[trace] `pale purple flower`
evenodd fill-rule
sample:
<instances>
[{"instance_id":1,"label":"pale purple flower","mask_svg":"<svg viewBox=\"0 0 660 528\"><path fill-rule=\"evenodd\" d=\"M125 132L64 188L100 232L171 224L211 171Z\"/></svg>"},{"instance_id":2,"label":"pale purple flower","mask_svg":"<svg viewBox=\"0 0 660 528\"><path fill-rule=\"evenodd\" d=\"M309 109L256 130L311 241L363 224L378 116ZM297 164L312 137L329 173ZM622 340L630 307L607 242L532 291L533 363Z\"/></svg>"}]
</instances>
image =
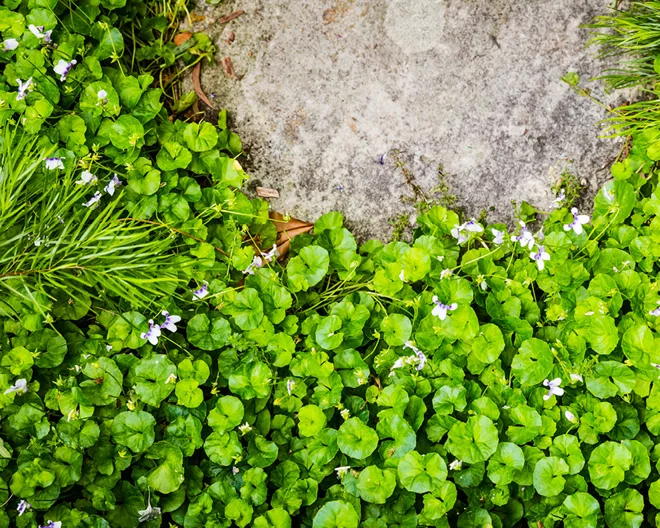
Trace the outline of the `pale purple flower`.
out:
<instances>
[{"instance_id":1,"label":"pale purple flower","mask_svg":"<svg viewBox=\"0 0 660 528\"><path fill-rule=\"evenodd\" d=\"M50 157L45 159L45 166L47 170L55 170L57 169L62 170L64 169L64 165L62 159L57 157Z\"/></svg>"},{"instance_id":2,"label":"pale purple flower","mask_svg":"<svg viewBox=\"0 0 660 528\"><path fill-rule=\"evenodd\" d=\"M27 379L18 379L14 385L13 385L4 392L4 394L16 393L18 395L24 394L28 392L27 385Z\"/></svg>"},{"instance_id":3,"label":"pale purple flower","mask_svg":"<svg viewBox=\"0 0 660 528\"><path fill-rule=\"evenodd\" d=\"M97 92L97 96L98 102L97 104L104 105L108 103L108 94L106 90L102 89Z\"/></svg>"},{"instance_id":4,"label":"pale purple flower","mask_svg":"<svg viewBox=\"0 0 660 528\"><path fill-rule=\"evenodd\" d=\"M491 231L494 237L493 242L494 244L499 245L503 244L504 243L504 239L505 231L500 231L496 229L492 228L491 227Z\"/></svg>"},{"instance_id":5,"label":"pale purple flower","mask_svg":"<svg viewBox=\"0 0 660 528\"><path fill-rule=\"evenodd\" d=\"M556 378L552 380L544 380L543 385L548 388L548 393L542 397L545 400L549 400L553 395L558 396L562 396L564 393L564 389L560 388L562 382L561 378Z\"/></svg>"},{"instance_id":6,"label":"pale purple flower","mask_svg":"<svg viewBox=\"0 0 660 528\"><path fill-rule=\"evenodd\" d=\"M86 207L91 207L95 204L101 200L102 196L101 192L97 191L91 199L86 202L85 201L82 205Z\"/></svg>"},{"instance_id":7,"label":"pale purple flower","mask_svg":"<svg viewBox=\"0 0 660 528\"><path fill-rule=\"evenodd\" d=\"M432 316L437 316L440 320L444 320L447 316L447 312L450 311L456 310L458 306L456 302L448 305L443 304L439 301L437 296L433 296L432 300L435 305L432 311Z\"/></svg>"},{"instance_id":8,"label":"pale purple flower","mask_svg":"<svg viewBox=\"0 0 660 528\"><path fill-rule=\"evenodd\" d=\"M660 370L660 364L655 363L651 363L650 365L655 368Z\"/></svg>"},{"instance_id":9,"label":"pale purple flower","mask_svg":"<svg viewBox=\"0 0 660 528\"><path fill-rule=\"evenodd\" d=\"M550 260L550 254L545 251L545 247L540 245L537 247L537 251L535 254L534 252L530 253L530 258L536 262L539 270L542 271L545 265L545 261Z\"/></svg>"},{"instance_id":10,"label":"pale purple flower","mask_svg":"<svg viewBox=\"0 0 660 528\"><path fill-rule=\"evenodd\" d=\"M472 219L467 222L463 224L459 225L455 225L451 232L452 236L457 239L458 243L460 244L468 240L469 236L469 233L476 233L483 232L483 228L476 220Z\"/></svg>"},{"instance_id":11,"label":"pale purple flower","mask_svg":"<svg viewBox=\"0 0 660 528\"><path fill-rule=\"evenodd\" d=\"M582 234L583 230L582 226L588 224L591 218L587 215L582 215L578 214L577 208L572 208L571 212L573 216L573 221L569 224L564 225L564 231L570 231L571 229L578 235Z\"/></svg>"},{"instance_id":12,"label":"pale purple flower","mask_svg":"<svg viewBox=\"0 0 660 528\"><path fill-rule=\"evenodd\" d=\"M253 275L254 275L256 269L261 268L263 265L263 260L260 256L255 255L252 261L249 265L243 272L244 274Z\"/></svg>"},{"instance_id":13,"label":"pale purple flower","mask_svg":"<svg viewBox=\"0 0 660 528\"><path fill-rule=\"evenodd\" d=\"M73 66L77 64L77 60L73 59L69 62L62 59L60 59L53 69L56 74L60 76L60 81L64 82L69 72Z\"/></svg>"},{"instance_id":14,"label":"pale purple flower","mask_svg":"<svg viewBox=\"0 0 660 528\"><path fill-rule=\"evenodd\" d=\"M265 253L261 251L261 256L268 262L269 262L274 258L280 255L276 244L273 244L272 249Z\"/></svg>"},{"instance_id":15,"label":"pale purple flower","mask_svg":"<svg viewBox=\"0 0 660 528\"><path fill-rule=\"evenodd\" d=\"M97 176L87 170L84 170L81 174L80 180L77 180L75 183L79 185L89 184L93 184L97 182L98 180Z\"/></svg>"},{"instance_id":16,"label":"pale purple flower","mask_svg":"<svg viewBox=\"0 0 660 528\"><path fill-rule=\"evenodd\" d=\"M562 188L559 193L554 200L553 203L555 207L559 207L561 204L566 198L565 190Z\"/></svg>"},{"instance_id":17,"label":"pale purple flower","mask_svg":"<svg viewBox=\"0 0 660 528\"><path fill-rule=\"evenodd\" d=\"M193 296L193 300L200 300L207 296L208 292L208 284L205 282L200 288L192 292Z\"/></svg>"},{"instance_id":18,"label":"pale purple flower","mask_svg":"<svg viewBox=\"0 0 660 528\"><path fill-rule=\"evenodd\" d=\"M165 316L165 320L160 326L161 329L164 328L172 332L176 332L177 328L175 323L181 321L181 317L177 315L170 315L168 311L163 310L161 314Z\"/></svg>"},{"instance_id":19,"label":"pale purple flower","mask_svg":"<svg viewBox=\"0 0 660 528\"><path fill-rule=\"evenodd\" d=\"M119 180L117 174L115 173L113 177L104 188L105 192L112 196L114 195L116 187L120 186L123 182Z\"/></svg>"},{"instance_id":20,"label":"pale purple flower","mask_svg":"<svg viewBox=\"0 0 660 528\"><path fill-rule=\"evenodd\" d=\"M22 516L25 512L26 511L31 508L31 504L26 501L27 500L21 500L18 504L17 509L19 517L20 516Z\"/></svg>"},{"instance_id":21,"label":"pale purple flower","mask_svg":"<svg viewBox=\"0 0 660 528\"><path fill-rule=\"evenodd\" d=\"M408 340L403 346L404 349L407 348L411 349L415 354L417 358L418 362L416 369L419 371L423 369L427 360L426 356Z\"/></svg>"},{"instance_id":22,"label":"pale purple flower","mask_svg":"<svg viewBox=\"0 0 660 528\"><path fill-rule=\"evenodd\" d=\"M17 78L18 89L18 93L16 97L17 100L24 100L28 93L34 90L35 84L31 76L24 84L21 80Z\"/></svg>"},{"instance_id":23,"label":"pale purple flower","mask_svg":"<svg viewBox=\"0 0 660 528\"><path fill-rule=\"evenodd\" d=\"M649 315L654 315L652 316L659 317L660 315L660 301L656 301L659 306L654 309L650 311L649 310Z\"/></svg>"},{"instance_id":24,"label":"pale purple flower","mask_svg":"<svg viewBox=\"0 0 660 528\"><path fill-rule=\"evenodd\" d=\"M44 31L44 26L36 26L31 24L27 27L33 35L37 38L41 40L46 43L51 43L52 39L51 38L52 30Z\"/></svg>"},{"instance_id":25,"label":"pale purple flower","mask_svg":"<svg viewBox=\"0 0 660 528\"><path fill-rule=\"evenodd\" d=\"M2 43L2 48L4 52L11 51L12 51L18 48L19 44L18 40L14 38L8 38L10 39L5 39Z\"/></svg>"},{"instance_id":26,"label":"pale purple flower","mask_svg":"<svg viewBox=\"0 0 660 528\"><path fill-rule=\"evenodd\" d=\"M288 379L286 385L286 389L289 396L291 396L293 390L295 385L295 381L291 379Z\"/></svg>"},{"instance_id":27,"label":"pale purple flower","mask_svg":"<svg viewBox=\"0 0 660 528\"><path fill-rule=\"evenodd\" d=\"M527 228L524 222L520 222L521 230L521 235L512 235L510 239L514 242L520 242L521 247L526 247L530 250L532 249L536 242L533 234Z\"/></svg>"},{"instance_id":28,"label":"pale purple flower","mask_svg":"<svg viewBox=\"0 0 660 528\"><path fill-rule=\"evenodd\" d=\"M155 324L153 320L150 319L148 322L150 327L148 332L140 334L140 337L149 341L154 346L158 344L158 339L161 335L161 329L159 325Z\"/></svg>"},{"instance_id":29,"label":"pale purple flower","mask_svg":"<svg viewBox=\"0 0 660 528\"><path fill-rule=\"evenodd\" d=\"M449 278L453 273L453 270L449 268L446 268L442 270L440 274L440 278L443 279Z\"/></svg>"},{"instance_id":30,"label":"pale purple flower","mask_svg":"<svg viewBox=\"0 0 660 528\"><path fill-rule=\"evenodd\" d=\"M54 521L48 520L45 525L38 527L41 528L61 528L62 526L62 522L60 521Z\"/></svg>"}]
</instances>

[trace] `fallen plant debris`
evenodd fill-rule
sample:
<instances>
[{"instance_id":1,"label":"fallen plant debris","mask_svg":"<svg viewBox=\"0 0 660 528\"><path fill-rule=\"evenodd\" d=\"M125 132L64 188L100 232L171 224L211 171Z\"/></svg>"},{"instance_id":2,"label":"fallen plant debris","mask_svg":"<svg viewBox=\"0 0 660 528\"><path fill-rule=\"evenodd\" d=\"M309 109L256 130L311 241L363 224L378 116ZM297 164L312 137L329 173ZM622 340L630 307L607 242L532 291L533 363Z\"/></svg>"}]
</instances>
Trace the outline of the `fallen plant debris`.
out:
<instances>
[{"instance_id":1,"label":"fallen plant debris","mask_svg":"<svg viewBox=\"0 0 660 528\"><path fill-rule=\"evenodd\" d=\"M222 25L227 23L241 16L245 13L243 10L239 10L223 17L218 20L218 24Z\"/></svg>"},{"instance_id":2,"label":"fallen plant debris","mask_svg":"<svg viewBox=\"0 0 660 528\"><path fill-rule=\"evenodd\" d=\"M236 75L232 59L227 56L221 59L221 63L224 71L228 78L235 79Z\"/></svg>"},{"instance_id":3,"label":"fallen plant debris","mask_svg":"<svg viewBox=\"0 0 660 528\"><path fill-rule=\"evenodd\" d=\"M278 190L271 188L260 187L256 187L256 192L259 197L268 198L278 198L280 197L279 192Z\"/></svg>"},{"instance_id":4,"label":"fallen plant debris","mask_svg":"<svg viewBox=\"0 0 660 528\"><path fill-rule=\"evenodd\" d=\"M206 95L201 86L201 62L198 62L193 69L192 74L193 87L196 94L206 105L212 109L216 109L215 107Z\"/></svg>"}]
</instances>

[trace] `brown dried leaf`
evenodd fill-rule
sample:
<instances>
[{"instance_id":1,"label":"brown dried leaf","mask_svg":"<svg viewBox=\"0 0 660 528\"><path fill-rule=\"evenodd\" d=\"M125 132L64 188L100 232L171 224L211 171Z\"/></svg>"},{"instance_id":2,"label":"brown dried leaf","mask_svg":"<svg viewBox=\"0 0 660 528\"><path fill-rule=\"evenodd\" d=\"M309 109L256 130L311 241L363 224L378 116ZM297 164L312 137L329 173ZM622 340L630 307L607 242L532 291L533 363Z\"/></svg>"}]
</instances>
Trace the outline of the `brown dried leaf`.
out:
<instances>
[{"instance_id":1,"label":"brown dried leaf","mask_svg":"<svg viewBox=\"0 0 660 528\"><path fill-rule=\"evenodd\" d=\"M221 63L223 67L224 71L227 76L228 77L233 79L236 78L235 70L233 64L232 59L229 57L225 57L221 59Z\"/></svg>"},{"instance_id":2,"label":"brown dried leaf","mask_svg":"<svg viewBox=\"0 0 660 528\"><path fill-rule=\"evenodd\" d=\"M178 34L174 36L173 41L176 46L178 46L189 40L193 35L191 32L186 31Z\"/></svg>"},{"instance_id":3,"label":"brown dried leaf","mask_svg":"<svg viewBox=\"0 0 660 528\"><path fill-rule=\"evenodd\" d=\"M202 89L201 84L200 78L201 66L201 61L193 68L192 76L194 89L198 97L211 108L215 109L214 105L210 101Z\"/></svg>"},{"instance_id":4,"label":"brown dried leaf","mask_svg":"<svg viewBox=\"0 0 660 528\"><path fill-rule=\"evenodd\" d=\"M258 187L256 189L257 194L259 197L268 198L279 198L280 196L278 190L272 188Z\"/></svg>"},{"instance_id":5,"label":"brown dried leaf","mask_svg":"<svg viewBox=\"0 0 660 528\"><path fill-rule=\"evenodd\" d=\"M313 224L304 221L289 217L288 220L285 220L285 216L278 212L272 212L268 214L274 222L276 226L278 234L284 231L289 231L303 227L313 228Z\"/></svg>"},{"instance_id":6,"label":"brown dried leaf","mask_svg":"<svg viewBox=\"0 0 660 528\"><path fill-rule=\"evenodd\" d=\"M239 17L244 14L244 10L239 10L223 17L218 20L218 24L225 24Z\"/></svg>"}]
</instances>

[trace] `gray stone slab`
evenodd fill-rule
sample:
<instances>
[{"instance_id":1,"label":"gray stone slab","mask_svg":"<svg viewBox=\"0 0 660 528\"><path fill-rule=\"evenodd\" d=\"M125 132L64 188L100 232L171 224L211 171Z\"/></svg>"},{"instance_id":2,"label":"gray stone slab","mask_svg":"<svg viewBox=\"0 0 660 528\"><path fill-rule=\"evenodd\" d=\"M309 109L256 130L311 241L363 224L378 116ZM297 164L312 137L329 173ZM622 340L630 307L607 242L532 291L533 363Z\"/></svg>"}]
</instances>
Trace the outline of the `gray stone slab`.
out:
<instances>
[{"instance_id":1,"label":"gray stone slab","mask_svg":"<svg viewBox=\"0 0 660 528\"><path fill-rule=\"evenodd\" d=\"M607 11L612 0L227 0L214 7L200 2L195 12L206 17L193 28L209 32L219 48L217 65L203 69L202 84L231 114L233 127L242 137L248 157L245 164L252 176L251 189L257 185L279 189L280 199L272 199L272 208L310 221L331 209L343 212L350 226L362 237L388 238L391 228L388 220L401 213L413 213L411 180L427 193L438 187L438 166L443 166L448 187L469 216L487 209L489 219L511 221L511 201L524 199L547 210L553 198L549 188L565 167L587 182L591 193L608 177L607 163L618 154L620 143L597 138L604 109L572 92L559 78L567 71L577 71L585 80L599 73L604 66L595 57L596 50L584 48L589 34L578 26ZM238 79L228 79L219 63L221 57L231 57ZM222 26L216 21L239 8L246 14ZM598 82L590 84L596 95L601 96Z\"/></svg>"}]
</instances>

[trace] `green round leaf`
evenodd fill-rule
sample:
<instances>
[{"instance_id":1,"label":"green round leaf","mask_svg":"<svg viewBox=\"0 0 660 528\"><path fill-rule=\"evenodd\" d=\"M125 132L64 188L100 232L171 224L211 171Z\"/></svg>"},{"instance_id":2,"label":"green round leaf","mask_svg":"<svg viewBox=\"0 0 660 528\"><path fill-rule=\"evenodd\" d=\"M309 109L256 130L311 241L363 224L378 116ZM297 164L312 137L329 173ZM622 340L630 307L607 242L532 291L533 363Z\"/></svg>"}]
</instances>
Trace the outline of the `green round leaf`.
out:
<instances>
[{"instance_id":1,"label":"green round leaf","mask_svg":"<svg viewBox=\"0 0 660 528\"><path fill-rule=\"evenodd\" d=\"M377 504L384 504L393 493L396 487L396 474L393 470L389 469L382 470L375 466L368 466L359 475L357 481L357 490L361 498L367 502Z\"/></svg>"},{"instance_id":2,"label":"green round leaf","mask_svg":"<svg viewBox=\"0 0 660 528\"><path fill-rule=\"evenodd\" d=\"M363 459L369 456L376 450L378 443L378 433L366 425L358 418L350 418L343 423L338 431L337 440L337 444L340 450L345 454L355 459Z\"/></svg>"},{"instance_id":3,"label":"green round leaf","mask_svg":"<svg viewBox=\"0 0 660 528\"><path fill-rule=\"evenodd\" d=\"M154 417L149 413L142 411L127 411L118 414L114 419L112 423L112 435L115 442L120 445L128 447L135 453L140 453L146 451L152 444L155 438L154 428L156 421Z\"/></svg>"},{"instance_id":4,"label":"green round leaf","mask_svg":"<svg viewBox=\"0 0 660 528\"><path fill-rule=\"evenodd\" d=\"M298 413L298 428L302 436L309 437L315 436L326 426L327 419L322 410L317 405L306 405L301 408Z\"/></svg>"},{"instance_id":5,"label":"green round leaf","mask_svg":"<svg viewBox=\"0 0 660 528\"><path fill-rule=\"evenodd\" d=\"M312 528L357 528L359 523L359 517L352 505L342 501L332 501L327 503L318 511L313 520Z\"/></svg>"},{"instance_id":6,"label":"green round leaf","mask_svg":"<svg viewBox=\"0 0 660 528\"><path fill-rule=\"evenodd\" d=\"M492 421L485 416L471 416L466 423L455 423L448 434L447 449L458 459L470 464L474 464L488 460L495 452L499 443L498 432Z\"/></svg>"},{"instance_id":7,"label":"green round leaf","mask_svg":"<svg viewBox=\"0 0 660 528\"><path fill-rule=\"evenodd\" d=\"M448 473L447 467L443 458L436 453L430 453L425 455L421 455L415 451L411 451L402 457L398 465L398 475L403 487L409 491L416 493L427 493L439 488L440 485L446 480Z\"/></svg>"},{"instance_id":8,"label":"green round leaf","mask_svg":"<svg viewBox=\"0 0 660 528\"><path fill-rule=\"evenodd\" d=\"M407 316L399 314L393 314L385 317L381 322L380 329L384 334L384 338L387 344L394 346L402 346L410 339L412 332L412 324Z\"/></svg>"}]
</instances>

